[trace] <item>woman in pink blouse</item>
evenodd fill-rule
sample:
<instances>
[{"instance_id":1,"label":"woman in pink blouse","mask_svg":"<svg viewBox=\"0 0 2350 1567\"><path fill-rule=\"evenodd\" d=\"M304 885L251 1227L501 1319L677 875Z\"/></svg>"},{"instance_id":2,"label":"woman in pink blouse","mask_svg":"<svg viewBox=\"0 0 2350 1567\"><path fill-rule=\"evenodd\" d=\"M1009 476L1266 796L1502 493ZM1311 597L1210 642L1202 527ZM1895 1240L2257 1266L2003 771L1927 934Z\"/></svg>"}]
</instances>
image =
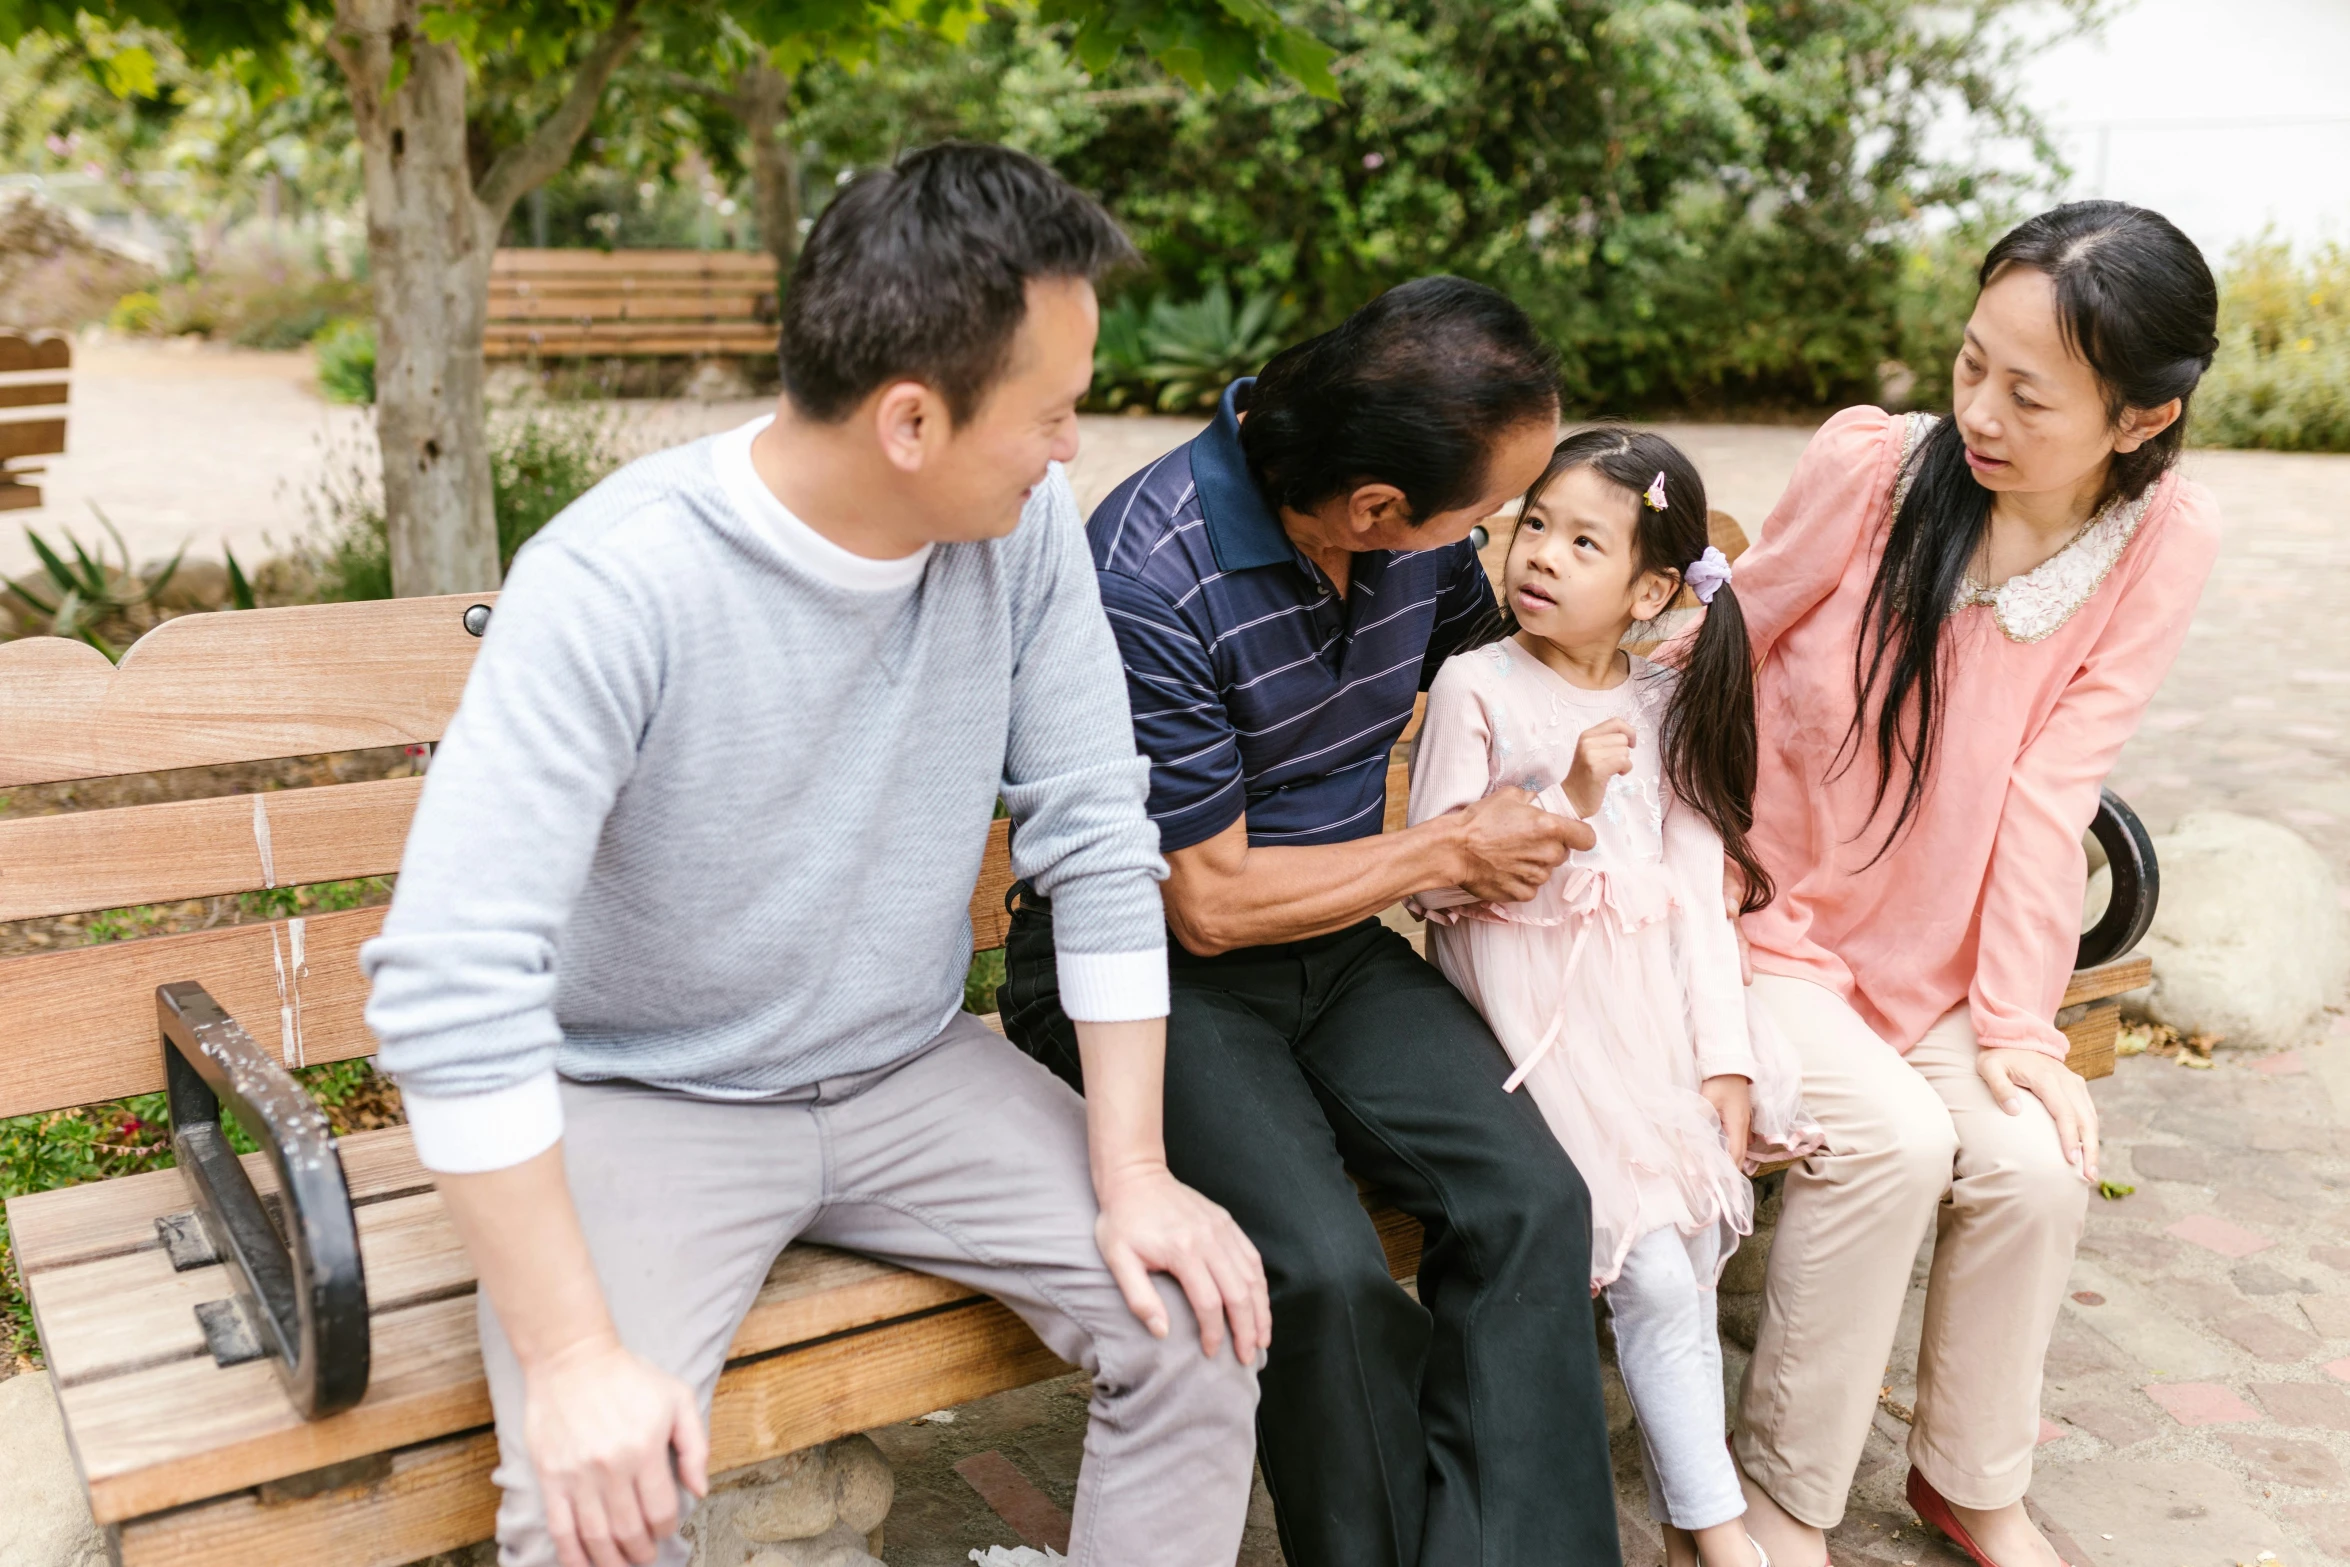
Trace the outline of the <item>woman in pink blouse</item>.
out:
<instances>
[{"instance_id":1,"label":"woman in pink blouse","mask_svg":"<svg viewBox=\"0 0 2350 1567\"><path fill-rule=\"evenodd\" d=\"M1761 746L1752 841L1779 895L1744 921L1760 999L1802 1054L1806 1105L1826 1130L1827 1148L1790 1172L1736 1442L1753 1533L1779 1567L1819 1567L1864 1446L1917 1248L1937 1224L1909 1450L1911 1504L1987 1567L2055 1567L2058 1558L2022 1509L2038 1429L2041 1368L2098 1165L2097 1113L2053 1022L2077 948L2086 875L2082 843L2107 772L2179 650L2218 544L2217 512L2207 493L2175 472L2189 399L2215 345L2216 290L2200 252L2161 216L2115 202L2071 203L2024 223L1990 250L1955 369L1951 419L1847 409L1822 428L1735 577L1755 653Z\"/></svg>"}]
</instances>

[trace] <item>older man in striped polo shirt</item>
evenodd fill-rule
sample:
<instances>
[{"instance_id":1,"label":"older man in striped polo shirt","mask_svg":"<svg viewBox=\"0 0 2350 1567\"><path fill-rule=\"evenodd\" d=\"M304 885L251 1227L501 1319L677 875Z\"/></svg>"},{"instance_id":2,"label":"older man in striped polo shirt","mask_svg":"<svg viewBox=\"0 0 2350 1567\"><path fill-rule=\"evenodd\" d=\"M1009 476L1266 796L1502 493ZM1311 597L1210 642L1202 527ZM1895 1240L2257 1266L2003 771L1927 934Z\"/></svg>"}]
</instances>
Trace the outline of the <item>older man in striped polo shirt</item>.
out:
<instances>
[{"instance_id":1,"label":"older man in striped polo shirt","mask_svg":"<svg viewBox=\"0 0 2350 1567\"><path fill-rule=\"evenodd\" d=\"M1528 898L1590 829L1534 809L1513 789L1422 827L1382 836L1388 754L1444 658L1495 633L1499 609L1467 535L1539 473L1556 435L1555 364L1515 305L1477 284L1437 277L1401 287L1227 391L1210 429L1114 490L1088 524L1103 601L1119 644L1164 856L1172 990L1164 1108L1171 1168L1235 1215L1264 1255L1275 1333L1261 1384L1260 1449L1290 1567L1613 1567L1619 1560L1588 1285L1589 1217L1584 1185L1529 1101L1501 1089L1510 1064L1475 1010L1375 915L1415 891L1455 885L1504 902ZM1074 1083L1079 1061L1055 993L1050 906L1025 894L1013 925L1002 1014L1011 1036ZM1427 1227L1417 1301L1394 1283L1348 1172L1368 1180Z\"/></svg>"}]
</instances>

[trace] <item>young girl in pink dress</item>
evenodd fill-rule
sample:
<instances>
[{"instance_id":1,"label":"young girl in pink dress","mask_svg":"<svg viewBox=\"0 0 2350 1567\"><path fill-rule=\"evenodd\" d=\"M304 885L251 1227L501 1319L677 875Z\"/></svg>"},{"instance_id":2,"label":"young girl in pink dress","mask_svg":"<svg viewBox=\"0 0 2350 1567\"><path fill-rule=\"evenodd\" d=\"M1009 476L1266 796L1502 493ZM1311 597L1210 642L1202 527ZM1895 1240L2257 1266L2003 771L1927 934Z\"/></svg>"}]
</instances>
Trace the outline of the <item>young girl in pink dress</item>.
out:
<instances>
[{"instance_id":1,"label":"young girl in pink dress","mask_svg":"<svg viewBox=\"0 0 2350 1567\"><path fill-rule=\"evenodd\" d=\"M1768 1567L1742 1526L1746 1503L1724 1442L1724 1397L1713 1285L1752 1220L1751 1167L1815 1147L1793 1051L1747 1003L1723 872L1734 861L1750 908L1769 901L1770 882L1746 845L1757 755L1748 640L1722 554L1708 544L1704 488L1686 456L1655 435L1599 428L1566 439L1523 502L1503 580L1516 635L1450 659L1434 681L1411 772L1410 817L1415 824L1503 789L1525 789L1542 808L1589 819L1597 835L1524 904L1478 903L1456 889L1420 895L1432 957L1485 1018L1517 1067L1507 1086L1530 1092L1590 1189L1594 1288L1607 1291L1621 1368L1642 1432L1653 1515L1666 1526L1670 1561L1707 1567ZM1628 633L1657 619L1686 583L1711 611L1672 669L1621 650Z\"/></svg>"}]
</instances>

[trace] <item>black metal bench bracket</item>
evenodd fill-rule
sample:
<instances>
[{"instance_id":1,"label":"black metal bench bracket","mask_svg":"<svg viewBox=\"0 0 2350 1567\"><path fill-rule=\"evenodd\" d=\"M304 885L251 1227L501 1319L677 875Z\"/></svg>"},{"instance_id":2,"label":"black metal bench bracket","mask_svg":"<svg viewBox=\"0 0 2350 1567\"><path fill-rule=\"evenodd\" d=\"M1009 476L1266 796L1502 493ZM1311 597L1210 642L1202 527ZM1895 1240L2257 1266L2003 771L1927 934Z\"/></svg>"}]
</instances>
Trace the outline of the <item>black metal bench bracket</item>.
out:
<instances>
[{"instance_id":1,"label":"black metal bench bracket","mask_svg":"<svg viewBox=\"0 0 2350 1567\"><path fill-rule=\"evenodd\" d=\"M2093 968L2116 959L2134 948L2149 930L2159 902L2160 880L2156 854L2149 834L2137 815L2108 787L2101 790L2100 805L2089 831L2106 854L2110 872L2110 898L2101 918L2081 936L2075 968Z\"/></svg>"},{"instance_id":2,"label":"black metal bench bracket","mask_svg":"<svg viewBox=\"0 0 2350 1567\"><path fill-rule=\"evenodd\" d=\"M330 1128L323 1113L285 1070L195 982L159 986L157 994L174 1150L204 1235L227 1268L237 1297L196 1308L216 1357L237 1352L235 1327L243 1327L273 1363L298 1413L315 1420L347 1409L364 1396L371 1368L367 1300L353 1208ZM279 1202L266 1205L247 1177L219 1124L223 1100L261 1147L276 1172Z\"/></svg>"}]
</instances>

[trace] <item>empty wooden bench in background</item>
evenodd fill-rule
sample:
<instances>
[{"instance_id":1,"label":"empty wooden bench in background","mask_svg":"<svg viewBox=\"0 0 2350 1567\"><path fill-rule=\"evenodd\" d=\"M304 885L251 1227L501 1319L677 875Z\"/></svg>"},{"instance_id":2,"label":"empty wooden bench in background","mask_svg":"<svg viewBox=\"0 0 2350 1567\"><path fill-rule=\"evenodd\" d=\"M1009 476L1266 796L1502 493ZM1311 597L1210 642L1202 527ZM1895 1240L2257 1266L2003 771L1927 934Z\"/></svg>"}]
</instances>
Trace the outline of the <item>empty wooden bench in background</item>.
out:
<instances>
[{"instance_id":1,"label":"empty wooden bench in background","mask_svg":"<svg viewBox=\"0 0 2350 1567\"><path fill-rule=\"evenodd\" d=\"M72 340L61 334L23 335L0 332L0 410L58 410L54 417L39 413L0 420L0 511L32 508L41 505L41 490L26 480L44 471L39 465L28 465L24 459L62 455L66 449L66 420L63 409L68 400Z\"/></svg>"},{"instance_id":2,"label":"empty wooden bench in background","mask_svg":"<svg viewBox=\"0 0 2350 1567\"><path fill-rule=\"evenodd\" d=\"M495 1445L476 1341L473 1273L403 1128L360 1133L331 1144L282 1068L371 1054L356 949L381 926L379 907L36 954L0 963L0 1117L172 1088L182 1167L11 1200L16 1269L31 1300L91 1509L126 1567L227 1567L274 1561L388 1567L488 1537L493 1526ZM0 788L436 741L455 707L491 597L484 595L189 616L158 627L113 668L89 646L47 637L0 644ZM1065 1372L1007 1309L958 1285L809 1245L780 1257L737 1335L713 1405L712 1469L726 1470ZM402 778L0 821L0 920L15 920L393 873L422 780ZM2078 974L2068 1004L2078 1070L2110 1072L2112 996L2145 980L2142 959ZM970 907L976 952L1002 946L1010 871L1006 823L991 825ZM212 1092L249 1106L248 1127L280 1151L228 1160L208 1128ZM1397 1277L1417 1273L1419 1226L1367 1201ZM1390 771L1390 829L1400 823L1405 792L1400 756Z\"/></svg>"},{"instance_id":3,"label":"empty wooden bench in background","mask_svg":"<svg viewBox=\"0 0 2350 1567\"><path fill-rule=\"evenodd\" d=\"M765 253L665 250L500 249L493 255L485 352L492 359L651 357L772 356L778 345L777 279L773 258Z\"/></svg>"}]
</instances>

